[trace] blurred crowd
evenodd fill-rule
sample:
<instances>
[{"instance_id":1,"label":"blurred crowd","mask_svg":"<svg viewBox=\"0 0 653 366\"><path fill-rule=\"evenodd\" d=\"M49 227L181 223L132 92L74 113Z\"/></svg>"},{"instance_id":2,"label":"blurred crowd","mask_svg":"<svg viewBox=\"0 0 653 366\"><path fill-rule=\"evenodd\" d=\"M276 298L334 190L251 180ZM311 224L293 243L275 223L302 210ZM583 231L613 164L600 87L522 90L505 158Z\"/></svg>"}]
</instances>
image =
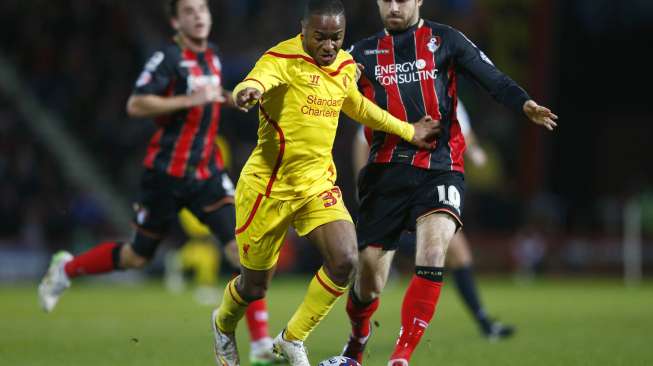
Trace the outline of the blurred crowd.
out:
<instances>
[{"instance_id":1,"label":"blurred crowd","mask_svg":"<svg viewBox=\"0 0 653 366\"><path fill-rule=\"evenodd\" d=\"M3 29L13 30L0 32L0 55L15 67L20 78L42 105L64 122L64 127L93 159L116 190L128 200L134 199L137 192L142 157L153 125L126 117L125 105L133 84L150 53L172 35L160 0L100 0L96 1L4 0L0 2L0 19ZM0 93L0 248L38 248L48 252L60 248L77 249L121 230L110 225L103 207L62 173L60 164L52 158L44 143L36 138L21 114ZM517 193L518 145L514 141L519 135L518 119L463 81L461 94L470 110L473 125L493 160L488 169L469 172L469 191L465 216L472 238L488 232L500 233L494 244L501 246L504 259L497 259L494 268L521 261L543 261L547 247L558 247L564 224L565 204L551 194L542 194L525 202ZM233 88L265 49L298 33L302 8L300 0L212 0L211 5L214 16L213 40L222 51L225 85ZM430 2L424 9L424 16L459 28L489 53L504 70L523 84L527 84L528 57L521 51L529 45L519 44L521 35L502 32L496 24L505 18L520 17L526 19L522 27L528 27L528 15L524 2L499 5L471 0L442 0ZM256 140L256 115L225 111L220 129L231 145L233 160L231 175L235 178ZM343 123L334 151L346 200L354 216L357 210L349 150L356 128L353 123ZM345 2L348 9L348 43L382 29L372 0ZM575 266L588 248L577 245L567 256ZM478 249L493 259L494 246L489 245Z\"/></svg>"}]
</instances>

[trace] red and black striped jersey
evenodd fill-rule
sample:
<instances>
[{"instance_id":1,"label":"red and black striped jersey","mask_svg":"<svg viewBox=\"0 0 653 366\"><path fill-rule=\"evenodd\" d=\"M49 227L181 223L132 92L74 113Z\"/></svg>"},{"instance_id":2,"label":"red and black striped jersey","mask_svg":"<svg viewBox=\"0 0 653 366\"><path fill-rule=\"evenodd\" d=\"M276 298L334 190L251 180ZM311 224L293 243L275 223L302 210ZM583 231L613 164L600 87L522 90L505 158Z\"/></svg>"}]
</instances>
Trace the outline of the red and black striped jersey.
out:
<instances>
[{"instance_id":1,"label":"red and black striped jersey","mask_svg":"<svg viewBox=\"0 0 653 366\"><path fill-rule=\"evenodd\" d=\"M520 113L524 104L529 98L528 94L511 79L496 68L487 56L459 31L449 26L421 20L418 24L402 32L392 33L385 31L355 43L350 51L356 61L366 67L358 84L365 95L399 119L414 122L427 114L440 121L444 131L437 138L437 144L434 150L419 149L395 136L378 131L373 132L369 163L403 163L426 169L464 171L463 155L465 148L465 141L456 115L457 99L457 74L464 74L477 82L499 102Z\"/></svg>"},{"instance_id":2,"label":"red and black striped jersey","mask_svg":"<svg viewBox=\"0 0 653 366\"><path fill-rule=\"evenodd\" d=\"M220 103L212 103L193 107L155 118L157 129L150 140L143 163L146 168L156 170L178 178L187 177L203 180L217 174L223 167L220 152L215 142L220 116ZM152 55L137 81L133 93L135 95L157 95L162 96L189 95L199 87L206 85L220 86L222 81L221 72L221 63L214 46L210 43L205 52L197 53L181 46L177 43L170 43Z\"/></svg>"}]
</instances>

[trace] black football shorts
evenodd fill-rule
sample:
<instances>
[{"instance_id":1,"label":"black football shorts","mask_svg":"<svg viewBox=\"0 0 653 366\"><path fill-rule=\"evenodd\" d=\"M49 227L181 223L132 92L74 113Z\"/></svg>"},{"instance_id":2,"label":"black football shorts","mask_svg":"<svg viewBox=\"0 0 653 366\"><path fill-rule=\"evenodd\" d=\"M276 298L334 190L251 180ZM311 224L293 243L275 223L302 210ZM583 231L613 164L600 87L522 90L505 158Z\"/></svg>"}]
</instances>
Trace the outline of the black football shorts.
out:
<instances>
[{"instance_id":1,"label":"black football shorts","mask_svg":"<svg viewBox=\"0 0 653 366\"><path fill-rule=\"evenodd\" d=\"M145 232L163 237L178 218L178 212L186 206L202 223L208 208L225 199L234 195L234 187L226 172L220 172L205 180L200 180L189 178L178 178L153 170L146 170L142 176L140 193L138 201L134 205L134 224ZM160 240L145 239L141 232L137 231L133 244L134 249L137 254L147 257L151 257L155 251ZM229 202L233 202L232 198Z\"/></svg>"},{"instance_id":2,"label":"black football shorts","mask_svg":"<svg viewBox=\"0 0 653 366\"><path fill-rule=\"evenodd\" d=\"M358 220L356 226L360 251L370 245L381 247L385 250L396 250L401 232L415 230L416 222L419 218L434 212L442 212L451 215L457 222L458 228L462 227L462 209L464 201L465 182L463 173L452 171L445 171L427 170L404 164L389 163L391 164L369 164L361 170L358 182L360 204Z\"/></svg>"}]
</instances>

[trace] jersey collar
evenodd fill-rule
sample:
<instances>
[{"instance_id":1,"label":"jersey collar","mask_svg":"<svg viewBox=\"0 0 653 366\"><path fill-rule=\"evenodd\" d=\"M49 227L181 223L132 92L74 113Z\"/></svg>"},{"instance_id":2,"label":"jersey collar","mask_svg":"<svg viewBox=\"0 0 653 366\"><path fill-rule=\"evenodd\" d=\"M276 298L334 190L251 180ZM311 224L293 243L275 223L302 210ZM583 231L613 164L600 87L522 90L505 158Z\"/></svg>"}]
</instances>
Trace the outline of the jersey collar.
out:
<instances>
[{"instance_id":1,"label":"jersey collar","mask_svg":"<svg viewBox=\"0 0 653 366\"><path fill-rule=\"evenodd\" d=\"M422 27L424 24L424 19L420 18L417 23L411 26L404 30L400 31L390 31L386 29L384 29L385 34L388 35L397 35L408 32L411 32L417 29Z\"/></svg>"}]
</instances>

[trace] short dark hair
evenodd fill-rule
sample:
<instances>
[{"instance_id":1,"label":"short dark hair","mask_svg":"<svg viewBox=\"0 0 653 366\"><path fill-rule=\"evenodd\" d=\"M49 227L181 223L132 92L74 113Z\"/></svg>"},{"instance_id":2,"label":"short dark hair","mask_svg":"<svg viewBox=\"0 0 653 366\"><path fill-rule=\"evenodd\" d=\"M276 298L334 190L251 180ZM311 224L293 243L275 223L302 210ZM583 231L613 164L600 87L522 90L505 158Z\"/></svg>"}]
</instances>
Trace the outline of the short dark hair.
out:
<instances>
[{"instance_id":1,"label":"short dark hair","mask_svg":"<svg viewBox=\"0 0 653 366\"><path fill-rule=\"evenodd\" d=\"M311 15L340 15L345 13L345 8L341 0L308 0L304 13L304 19L308 19Z\"/></svg>"},{"instance_id":2,"label":"short dark hair","mask_svg":"<svg viewBox=\"0 0 653 366\"><path fill-rule=\"evenodd\" d=\"M164 8L166 15L170 18L177 17L178 13L178 9L177 8L179 0L165 0L164 4Z\"/></svg>"},{"instance_id":3,"label":"short dark hair","mask_svg":"<svg viewBox=\"0 0 653 366\"><path fill-rule=\"evenodd\" d=\"M164 0L164 8L166 15L170 18L174 18L178 16L178 6L179 0ZM209 6L209 0L205 0L206 5Z\"/></svg>"}]
</instances>

